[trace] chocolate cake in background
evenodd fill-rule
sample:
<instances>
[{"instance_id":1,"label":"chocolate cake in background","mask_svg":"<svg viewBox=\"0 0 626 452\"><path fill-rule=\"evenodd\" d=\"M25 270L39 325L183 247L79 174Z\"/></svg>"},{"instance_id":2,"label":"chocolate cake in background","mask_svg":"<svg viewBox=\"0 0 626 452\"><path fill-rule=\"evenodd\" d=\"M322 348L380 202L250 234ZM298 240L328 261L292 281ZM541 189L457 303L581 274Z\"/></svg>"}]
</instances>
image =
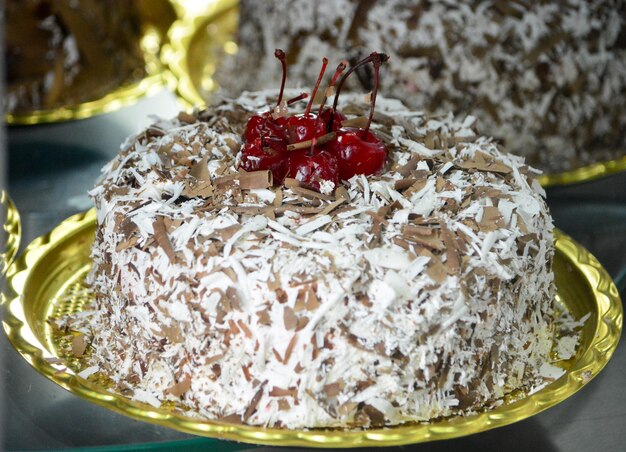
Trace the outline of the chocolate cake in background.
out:
<instances>
[{"instance_id":1,"label":"chocolate cake in background","mask_svg":"<svg viewBox=\"0 0 626 452\"><path fill-rule=\"evenodd\" d=\"M6 4L6 40L5 44L6 86L5 111L15 113L54 108L98 99L124 84L140 80L146 75L144 58L140 46L143 23L153 21L156 16L155 11L160 11L156 25L165 34L165 22L173 20L173 10L164 10L162 2L151 2L151 6L142 1L108 0L99 1L93 0L26 0L22 1L8 0Z\"/></svg>"},{"instance_id":2,"label":"chocolate cake in background","mask_svg":"<svg viewBox=\"0 0 626 452\"><path fill-rule=\"evenodd\" d=\"M269 0L261 2L243 0L240 5L239 53L224 65L219 81L227 93L233 95L244 89L257 89L274 86L280 75L272 56L274 47L287 51L291 79L310 85L315 81L319 62L324 54L332 60L347 57L355 61L375 48L392 55L382 80L381 93L401 99L411 107L441 113L452 111L460 117L470 113L478 117L478 127L481 133L494 136L510 151L527 157L528 162L550 172L567 170L597 161L606 161L626 154L626 112L623 105L626 92L626 2L620 1L471 1L350 0L292 1L287 9L281 1ZM371 87L371 74L361 71L359 89Z\"/></svg>"}]
</instances>

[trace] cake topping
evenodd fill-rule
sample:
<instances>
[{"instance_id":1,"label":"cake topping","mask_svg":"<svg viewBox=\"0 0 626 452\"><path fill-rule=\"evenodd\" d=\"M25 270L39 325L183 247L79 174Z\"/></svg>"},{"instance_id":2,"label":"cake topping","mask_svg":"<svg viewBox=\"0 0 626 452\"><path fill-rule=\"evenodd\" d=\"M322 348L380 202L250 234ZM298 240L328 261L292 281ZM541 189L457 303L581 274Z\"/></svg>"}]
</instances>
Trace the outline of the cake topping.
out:
<instances>
[{"instance_id":1,"label":"cake topping","mask_svg":"<svg viewBox=\"0 0 626 452\"><path fill-rule=\"evenodd\" d=\"M281 50L276 48L275 55L281 62L283 73L277 104L273 111L251 116L246 126L239 167L246 171L270 170L276 184L282 184L286 176L295 179L305 186L327 194L333 192L341 180L347 180L358 174L371 175L381 173L387 158L387 150L382 140L369 130L373 118L379 79L379 70L382 63L388 60L388 55L374 52L353 66L344 74L347 64L344 60L339 64L321 101L318 114L312 114L311 109L329 60L324 57L320 72L304 113L295 115L288 115L288 105L306 97L305 93L286 102L282 101L286 77L286 54ZM340 91L348 77L358 68L371 63L374 67L374 89L369 97L370 109L369 118L356 118L348 122L337 108ZM332 108L325 107L328 97L335 94ZM335 84L338 90L334 94ZM364 129L358 128L364 124Z\"/></svg>"}]
</instances>

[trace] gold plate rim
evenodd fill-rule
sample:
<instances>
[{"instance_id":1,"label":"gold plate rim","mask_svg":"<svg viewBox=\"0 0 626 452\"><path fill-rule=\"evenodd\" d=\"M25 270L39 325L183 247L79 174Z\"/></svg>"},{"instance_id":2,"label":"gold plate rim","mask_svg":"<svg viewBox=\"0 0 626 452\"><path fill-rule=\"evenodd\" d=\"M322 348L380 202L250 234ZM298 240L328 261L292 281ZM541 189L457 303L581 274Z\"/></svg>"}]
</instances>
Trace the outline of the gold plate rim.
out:
<instances>
[{"instance_id":1,"label":"gold plate rim","mask_svg":"<svg viewBox=\"0 0 626 452\"><path fill-rule=\"evenodd\" d=\"M21 240L21 225L20 216L18 210L6 191L0 189L0 209L4 210L3 224L3 228L6 235L6 241L0 251L0 280L4 275L16 256Z\"/></svg>"},{"instance_id":2,"label":"gold plate rim","mask_svg":"<svg viewBox=\"0 0 626 452\"><path fill-rule=\"evenodd\" d=\"M146 74L141 80L130 83L125 82L102 97L75 104L71 104L51 109L39 109L26 112L6 113L4 115L6 124L13 126L25 126L85 119L98 115L112 112L129 105L133 104L142 98L152 96L168 84L168 78L166 68L162 63L158 55L163 45L161 35L152 27L147 27L141 38L141 46Z\"/></svg>"},{"instance_id":3,"label":"gold plate rim","mask_svg":"<svg viewBox=\"0 0 626 452\"><path fill-rule=\"evenodd\" d=\"M178 96L187 108L192 108L206 103L194 85L189 74L187 57L191 42L195 35L202 26L214 20L222 14L238 6L238 0L215 0L202 14L185 15L173 24L169 32L170 37L169 44L165 46L162 59L164 66L168 67L171 78L168 82L174 89ZM620 172L626 171L626 155L616 159L593 163L562 172L542 174L536 178L543 187L550 187L577 184L594 180Z\"/></svg>"},{"instance_id":4,"label":"gold plate rim","mask_svg":"<svg viewBox=\"0 0 626 452\"><path fill-rule=\"evenodd\" d=\"M578 270L594 297L589 302L597 320L588 345L562 377L541 390L512 403L500 406L492 410L468 416L461 416L433 423L412 424L380 429L345 431L317 429L309 430L290 430L239 425L207 420L200 420L133 401L81 378L55 360L56 356L42 344L27 321L21 295L32 288L31 276L40 261L49 253L54 253L58 246L79 233L95 227L96 214L94 209L75 215L61 223L49 233L34 240L9 270L5 289L2 295L4 312L3 325L9 339L18 352L40 373L79 397L135 419L150 422L196 435L267 445L320 447L325 448L376 446L391 446L454 438L484 431L509 424L532 416L562 401L582 388L602 370L614 352L621 334L623 314L619 293L611 278L595 257L566 234L555 229L556 248L573 268Z\"/></svg>"}]
</instances>

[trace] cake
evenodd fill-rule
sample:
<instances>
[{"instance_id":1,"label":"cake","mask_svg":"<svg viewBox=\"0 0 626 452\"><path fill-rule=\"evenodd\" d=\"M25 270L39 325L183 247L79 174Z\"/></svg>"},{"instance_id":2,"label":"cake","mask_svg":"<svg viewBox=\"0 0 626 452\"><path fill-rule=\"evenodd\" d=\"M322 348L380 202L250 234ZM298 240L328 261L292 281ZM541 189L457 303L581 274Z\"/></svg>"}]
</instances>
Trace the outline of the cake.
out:
<instances>
[{"instance_id":1,"label":"cake","mask_svg":"<svg viewBox=\"0 0 626 452\"><path fill-rule=\"evenodd\" d=\"M563 372L551 364L554 330L553 225L533 170L522 158L501 152L493 140L476 133L474 117L433 116L409 109L396 99L340 93L344 81L355 67L371 63L376 75L385 55L373 53L342 75L346 64L340 63L323 98L336 94L334 106L311 109L317 86L305 106L300 91L244 92L240 97L154 124L125 142L91 193L96 205L97 222L89 284L95 300L92 306L59 326L73 330L72 353L88 360L79 376L105 375L122 394L157 407L169 401L202 418L292 429L321 427L370 428L465 414L497 405L509 392L535 390ZM310 141L293 123L322 127ZM350 138L372 147L348 150ZM286 166L264 157L286 155ZM350 159L367 154L369 167ZM279 125L284 127L283 148L278 150ZM255 158L254 143L260 143L264 153Z\"/></svg>"},{"instance_id":2,"label":"cake","mask_svg":"<svg viewBox=\"0 0 626 452\"><path fill-rule=\"evenodd\" d=\"M482 132L499 140L509 152L525 156L528 162L550 172L567 170L594 162L623 157L626 151L626 113L623 100L626 94L626 1L597 1L497 2L383 0L295 1L287 8L278 0L263 1L241 0L240 5L239 54L226 60L218 80L228 94L239 93L241 89L263 89L274 86L279 74L268 52L276 47L285 49L290 58L290 78L310 86L314 81L318 55L323 54L334 60L351 54L354 60L376 47L392 56L381 85L382 94L405 100L411 107L444 114L450 110L461 117L475 115ZM371 74L364 70L353 87L371 89Z\"/></svg>"},{"instance_id":3,"label":"cake","mask_svg":"<svg viewBox=\"0 0 626 452\"><path fill-rule=\"evenodd\" d=\"M57 1L41 0L8 0L6 4L6 39L4 52L6 68L6 97L4 101L5 112L21 113L44 109L51 109L93 100L100 98L122 85L139 81L146 75L144 58L140 45L145 26L148 22L165 34L167 22L174 19L171 7L165 7L159 2L151 2L148 6L144 0L125 1L121 0L96 1L92 0L61 0ZM160 17L154 17L153 12L158 12Z\"/></svg>"}]
</instances>

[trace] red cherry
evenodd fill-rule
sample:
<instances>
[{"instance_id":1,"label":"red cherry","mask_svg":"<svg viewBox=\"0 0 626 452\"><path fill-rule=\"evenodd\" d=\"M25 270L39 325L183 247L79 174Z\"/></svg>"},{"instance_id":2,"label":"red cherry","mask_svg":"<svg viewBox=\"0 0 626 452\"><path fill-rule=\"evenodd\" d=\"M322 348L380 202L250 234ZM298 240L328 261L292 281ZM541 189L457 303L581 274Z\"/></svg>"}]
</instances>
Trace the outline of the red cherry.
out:
<instances>
[{"instance_id":1,"label":"red cherry","mask_svg":"<svg viewBox=\"0 0 626 452\"><path fill-rule=\"evenodd\" d=\"M316 115L303 116L303 115L289 117L285 123L285 136L290 144L310 140L314 138L318 138L327 133L327 125L330 119L331 113L331 109L324 109L320 118L318 119ZM339 112L335 112L335 120L331 131L337 131L340 127L341 121L346 119L344 115Z\"/></svg>"},{"instance_id":2,"label":"red cherry","mask_svg":"<svg viewBox=\"0 0 626 452\"><path fill-rule=\"evenodd\" d=\"M334 111L334 116L333 111L330 107L322 111L320 118L320 122L324 124L324 133L329 132L338 131L341 127L341 122L347 119L345 115L338 111ZM330 130L327 129L328 124L330 123L331 117L333 117L333 119Z\"/></svg>"},{"instance_id":3,"label":"red cherry","mask_svg":"<svg viewBox=\"0 0 626 452\"><path fill-rule=\"evenodd\" d=\"M271 137L275 139L284 139L285 136L283 124L285 120L284 118L279 118L275 121L268 113L263 115L255 115L250 118L246 126L244 134L244 139L246 142L253 141L258 138L263 134L264 139Z\"/></svg>"},{"instance_id":4,"label":"red cherry","mask_svg":"<svg viewBox=\"0 0 626 452\"><path fill-rule=\"evenodd\" d=\"M360 130L341 130L337 132L337 138L326 144L326 149L337 157L339 177L342 180L347 180L357 174L373 175L381 172L387 159L387 150L382 142L373 133Z\"/></svg>"},{"instance_id":5,"label":"red cherry","mask_svg":"<svg viewBox=\"0 0 626 452\"><path fill-rule=\"evenodd\" d=\"M292 116L288 118L285 124L285 134L289 143L291 144L313 139L318 136L315 129L317 119L315 115L310 116Z\"/></svg>"},{"instance_id":6,"label":"red cherry","mask_svg":"<svg viewBox=\"0 0 626 452\"><path fill-rule=\"evenodd\" d=\"M284 149L284 145L282 151L273 147L267 145L271 143L266 142L266 148L262 148L261 137L254 140L246 142L241 151L240 167L246 171L271 170L274 182L278 184L282 183L287 172L288 158L289 154Z\"/></svg>"},{"instance_id":7,"label":"red cherry","mask_svg":"<svg viewBox=\"0 0 626 452\"><path fill-rule=\"evenodd\" d=\"M246 142L250 142L260 137L264 122L266 122L266 117L258 115L253 115L247 122L244 134L244 139Z\"/></svg>"},{"instance_id":8,"label":"red cherry","mask_svg":"<svg viewBox=\"0 0 626 452\"><path fill-rule=\"evenodd\" d=\"M287 176L296 179L306 186L319 191L320 189L320 183L324 180L330 181L337 185L339 181L337 163L337 157L329 152L325 151L321 151L312 156L308 155L308 150L292 151L288 165Z\"/></svg>"},{"instance_id":9,"label":"red cherry","mask_svg":"<svg viewBox=\"0 0 626 452\"><path fill-rule=\"evenodd\" d=\"M381 140L369 131L374 112L378 83L380 65L388 59L387 55L374 52L344 73L348 62L340 63L331 79L329 89L325 93L316 115L311 113L312 104L324 74L328 60L324 58L320 73L304 114L291 116L287 115L275 118L270 112L252 116L248 122L244 134L244 145L241 151L240 167L247 171L270 170L277 184L282 183L285 177L292 177L311 189L321 190L323 181L328 181L336 185L342 180L347 180L357 174L373 175L382 171L387 157L387 150ZM342 129L342 123L347 118L337 110L338 98L344 82L356 68L369 63L373 63L375 84L370 101L370 113L365 130ZM286 77L286 54L278 48L274 55L280 60L283 70L280 92L277 105L282 116L284 107L307 97L306 92L287 101L282 102ZM326 93L332 92L337 84L333 108L324 107L327 99Z\"/></svg>"}]
</instances>

